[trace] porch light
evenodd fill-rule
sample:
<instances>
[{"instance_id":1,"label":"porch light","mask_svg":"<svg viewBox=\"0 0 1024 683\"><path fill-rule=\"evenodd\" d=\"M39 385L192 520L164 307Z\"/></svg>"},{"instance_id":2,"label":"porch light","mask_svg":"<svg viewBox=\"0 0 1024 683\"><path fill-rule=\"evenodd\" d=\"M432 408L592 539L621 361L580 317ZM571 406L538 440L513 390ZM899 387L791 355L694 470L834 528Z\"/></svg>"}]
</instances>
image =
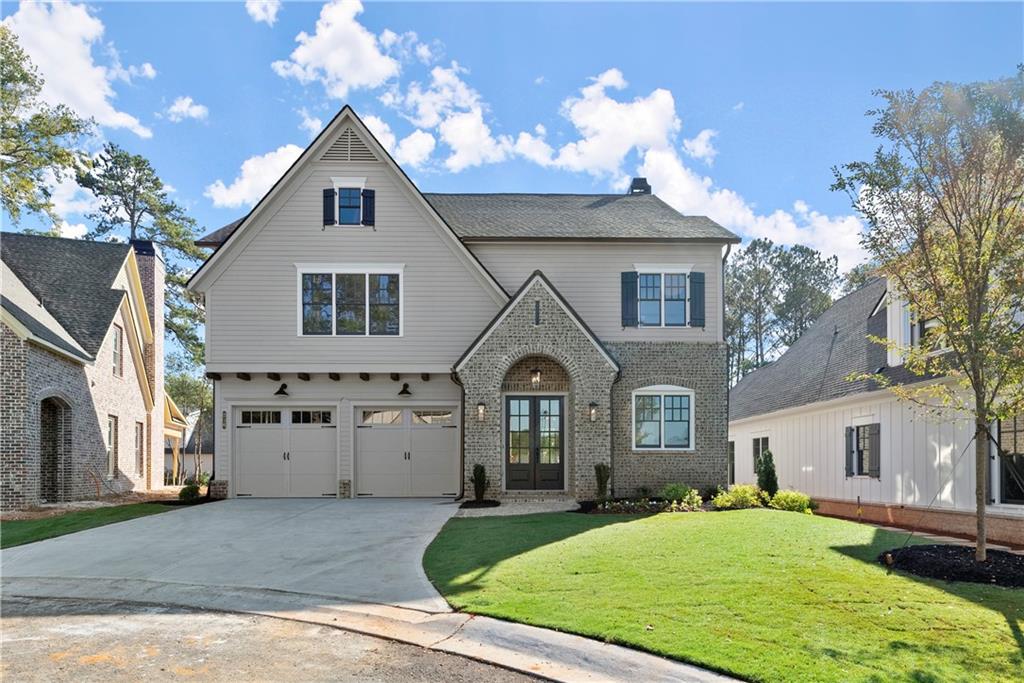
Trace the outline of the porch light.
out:
<instances>
[{"instance_id":1,"label":"porch light","mask_svg":"<svg viewBox=\"0 0 1024 683\"><path fill-rule=\"evenodd\" d=\"M287 384L282 383L278 389L274 392L274 396L288 396L287 388Z\"/></svg>"},{"instance_id":2,"label":"porch light","mask_svg":"<svg viewBox=\"0 0 1024 683\"><path fill-rule=\"evenodd\" d=\"M482 422L485 418L486 404L482 401L477 404L477 420Z\"/></svg>"},{"instance_id":3,"label":"porch light","mask_svg":"<svg viewBox=\"0 0 1024 683\"><path fill-rule=\"evenodd\" d=\"M591 422L595 422L597 418L597 412L598 404L595 402L589 402L589 418Z\"/></svg>"},{"instance_id":4,"label":"porch light","mask_svg":"<svg viewBox=\"0 0 1024 683\"><path fill-rule=\"evenodd\" d=\"M531 371L531 385L534 390L538 390L540 388L541 380L541 370L538 368L533 368Z\"/></svg>"},{"instance_id":5,"label":"porch light","mask_svg":"<svg viewBox=\"0 0 1024 683\"><path fill-rule=\"evenodd\" d=\"M398 393L399 396L410 396L411 392L409 389L409 383L403 383L402 389Z\"/></svg>"}]
</instances>

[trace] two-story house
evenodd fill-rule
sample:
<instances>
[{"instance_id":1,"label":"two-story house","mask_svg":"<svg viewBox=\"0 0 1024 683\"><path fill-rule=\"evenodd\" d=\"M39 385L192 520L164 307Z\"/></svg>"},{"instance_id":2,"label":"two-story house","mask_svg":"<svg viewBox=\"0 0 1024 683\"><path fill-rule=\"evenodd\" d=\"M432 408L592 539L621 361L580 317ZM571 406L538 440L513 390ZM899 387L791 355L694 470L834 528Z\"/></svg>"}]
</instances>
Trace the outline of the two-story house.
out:
<instances>
[{"instance_id":1,"label":"two-story house","mask_svg":"<svg viewBox=\"0 0 1024 683\"><path fill-rule=\"evenodd\" d=\"M909 308L888 287L885 279L877 278L835 302L778 360L745 376L730 393L730 481L754 482L754 460L764 451L771 450L780 486L799 489L813 496L824 513L879 522L970 535L975 531L976 489L972 418L948 409L924 411L871 380L849 378L878 372L893 384L913 384L924 380L905 369L899 348L921 343L928 335L929 321L913 321ZM987 520L991 540L1024 544L1024 414L994 424L993 429L1007 457L999 457L993 444L987 480ZM890 349L868 338L890 338L898 346Z\"/></svg>"},{"instance_id":2,"label":"two-story house","mask_svg":"<svg viewBox=\"0 0 1024 683\"><path fill-rule=\"evenodd\" d=\"M207 371L215 383L215 492L229 496L458 496L468 490L474 465L484 465L492 497L551 495L584 499L596 495L595 464L610 464L614 492L624 495L678 481L698 488L727 482L727 386L723 337L723 263L737 237L704 216L683 216L653 195L646 181L637 178L625 195L499 194L423 194L348 107L343 109L246 216L198 241L216 249L188 285L205 298Z\"/></svg>"}]
</instances>

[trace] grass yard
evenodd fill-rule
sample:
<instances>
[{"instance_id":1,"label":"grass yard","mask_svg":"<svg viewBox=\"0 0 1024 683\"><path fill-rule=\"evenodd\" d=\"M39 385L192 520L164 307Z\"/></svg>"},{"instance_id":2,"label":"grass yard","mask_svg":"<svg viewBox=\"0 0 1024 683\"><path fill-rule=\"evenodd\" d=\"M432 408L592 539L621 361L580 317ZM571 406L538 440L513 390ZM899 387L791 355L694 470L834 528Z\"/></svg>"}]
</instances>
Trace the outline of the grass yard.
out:
<instances>
[{"instance_id":1,"label":"grass yard","mask_svg":"<svg viewBox=\"0 0 1024 683\"><path fill-rule=\"evenodd\" d=\"M765 510L675 514L636 517L569 513L452 519L429 547L423 560L427 574L447 600L460 610L572 632L635 647L753 680L766 681L1019 681L1024 679L1024 590L963 583L953 584L888 573L874 559L881 551L902 544L906 536L836 519Z\"/></svg>"},{"instance_id":2,"label":"grass yard","mask_svg":"<svg viewBox=\"0 0 1024 683\"><path fill-rule=\"evenodd\" d=\"M113 523L173 510L175 508L158 503L137 503L124 505L96 508L69 512L63 515L36 519L0 521L0 548L6 548L55 537Z\"/></svg>"}]
</instances>

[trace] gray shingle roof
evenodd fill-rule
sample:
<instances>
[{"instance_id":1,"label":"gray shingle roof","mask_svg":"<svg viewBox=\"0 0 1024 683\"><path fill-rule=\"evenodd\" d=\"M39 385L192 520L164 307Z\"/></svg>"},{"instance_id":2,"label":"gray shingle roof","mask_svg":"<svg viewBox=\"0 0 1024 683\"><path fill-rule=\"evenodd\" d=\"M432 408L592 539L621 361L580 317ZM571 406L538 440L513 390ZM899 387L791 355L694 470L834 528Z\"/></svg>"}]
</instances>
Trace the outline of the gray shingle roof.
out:
<instances>
[{"instance_id":1,"label":"gray shingle roof","mask_svg":"<svg viewBox=\"0 0 1024 683\"><path fill-rule=\"evenodd\" d=\"M461 239L572 239L709 240L739 242L740 238L705 216L689 216L681 214L654 195L541 194L452 194L424 193L425 198ZM214 247L226 240L243 219L238 219L200 238L196 244Z\"/></svg>"},{"instance_id":2,"label":"gray shingle roof","mask_svg":"<svg viewBox=\"0 0 1024 683\"><path fill-rule=\"evenodd\" d=\"M0 305L31 332L36 337L84 361L90 361L94 359L83 353L51 330L48 326L17 305L5 296L0 298Z\"/></svg>"},{"instance_id":3,"label":"gray shingle roof","mask_svg":"<svg viewBox=\"0 0 1024 683\"><path fill-rule=\"evenodd\" d=\"M903 367L886 368L886 351L883 347L868 340L867 335L885 336L886 311L884 307L871 316L886 290L885 279L876 278L850 294L838 300L776 361L745 376L730 392L729 420L735 420L877 389L877 383L865 380L847 381L846 377L853 373L874 373L881 369L893 382L908 382L914 379Z\"/></svg>"},{"instance_id":4,"label":"gray shingle roof","mask_svg":"<svg viewBox=\"0 0 1024 683\"><path fill-rule=\"evenodd\" d=\"M0 237L0 257L53 316L88 353L95 356L105 337L115 313L125 294L123 290L110 288L128 254L130 247L124 244L28 235L4 232Z\"/></svg>"},{"instance_id":5,"label":"gray shingle roof","mask_svg":"<svg viewBox=\"0 0 1024 683\"><path fill-rule=\"evenodd\" d=\"M526 238L543 239L654 239L739 241L738 237L705 216L688 216L681 214L654 195L532 194L449 194L425 193L426 199L462 239Z\"/></svg>"}]
</instances>

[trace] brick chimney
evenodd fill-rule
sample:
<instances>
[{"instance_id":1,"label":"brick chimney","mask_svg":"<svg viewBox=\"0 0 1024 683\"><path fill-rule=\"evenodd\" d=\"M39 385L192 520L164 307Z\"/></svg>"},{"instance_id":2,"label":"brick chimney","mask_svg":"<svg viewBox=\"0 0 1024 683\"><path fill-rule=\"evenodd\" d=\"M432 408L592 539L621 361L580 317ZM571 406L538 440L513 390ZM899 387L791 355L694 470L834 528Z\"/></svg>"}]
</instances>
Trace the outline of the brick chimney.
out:
<instances>
[{"instance_id":1,"label":"brick chimney","mask_svg":"<svg viewBox=\"0 0 1024 683\"><path fill-rule=\"evenodd\" d=\"M149 433L147 479L147 489L163 487L164 453L164 331L165 263L159 246L148 240L133 240L131 244L137 260L146 305L153 333L153 342L145 349L144 362L154 401L154 406L149 422Z\"/></svg>"}]
</instances>

